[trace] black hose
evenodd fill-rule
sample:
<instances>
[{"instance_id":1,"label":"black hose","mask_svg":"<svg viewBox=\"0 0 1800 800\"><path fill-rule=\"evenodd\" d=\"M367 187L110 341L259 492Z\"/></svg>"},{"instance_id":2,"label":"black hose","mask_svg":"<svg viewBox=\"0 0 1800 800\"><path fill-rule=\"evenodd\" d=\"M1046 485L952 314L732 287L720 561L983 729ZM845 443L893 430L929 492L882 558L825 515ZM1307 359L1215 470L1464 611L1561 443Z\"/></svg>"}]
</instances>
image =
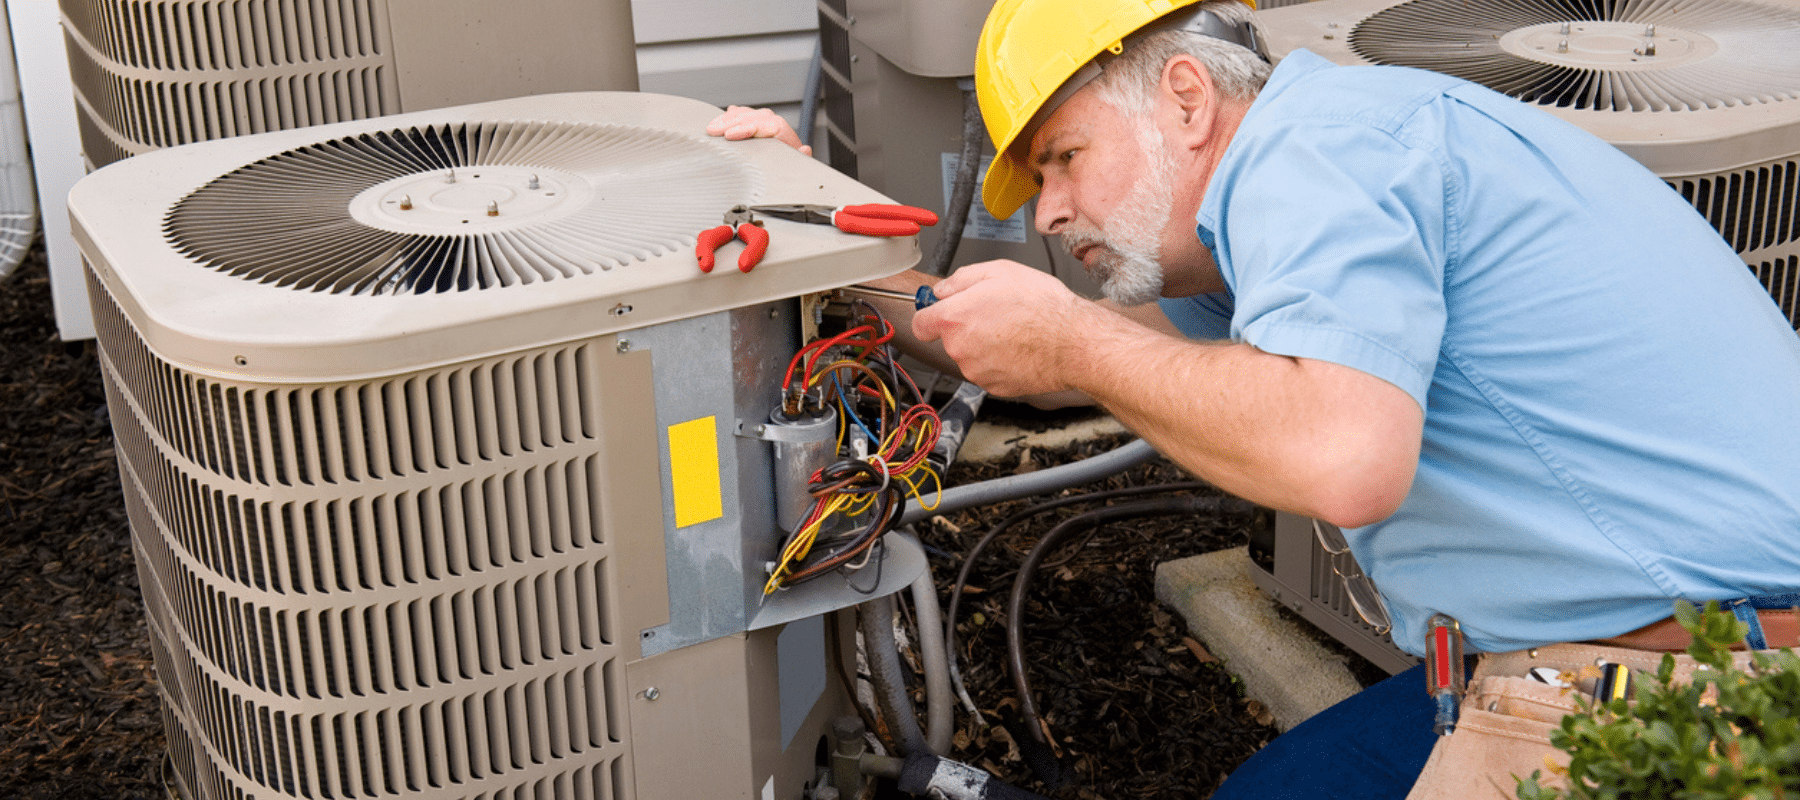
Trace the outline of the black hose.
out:
<instances>
[{"instance_id":1,"label":"black hose","mask_svg":"<svg viewBox=\"0 0 1800 800\"><path fill-rule=\"evenodd\" d=\"M1007 619L1008 663L1019 698L1023 725L1040 745L1047 742L1032 693L1024 659L1023 624L1025 597L1035 571L1044 558L1071 537L1092 527L1116 520L1139 517L1187 514L1216 516L1224 513L1252 511L1253 504L1235 498L1214 496L1204 497L1188 495L1127 503L1086 512L1067 519L1047 532L1028 554L1018 571L1009 601Z\"/></svg>"},{"instance_id":2,"label":"black hose","mask_svg":"<svg viewBox=\"0 0 1800 800\"><path fill-rule=\"evenodd\" d=\"M1208 485L1196 481L1099 491L1052 500L1028 507L997 524L970 548L953 584L945 616L946 635L945 642L954 668L956 660L955 631L961 596L974 566L988 546L1013 526L1040 513L1071 505L1103 501L1122 497L1165 492L1192 491L1204 488Z\"/></svg>"},{"instance_id":3,"label":"black hose","mask_svg":"<svg viewBox=\"0 0 1800 800\"><path fill-rule=\"evenodd\" d=\"M973 202L986 135L976 92L972 88L964 89L962 145L957 168L943 221L945 225L933 254L932 262L927 270L928 274L941 277L947 275L960 243Z\"/></svg>"}]
</instances>

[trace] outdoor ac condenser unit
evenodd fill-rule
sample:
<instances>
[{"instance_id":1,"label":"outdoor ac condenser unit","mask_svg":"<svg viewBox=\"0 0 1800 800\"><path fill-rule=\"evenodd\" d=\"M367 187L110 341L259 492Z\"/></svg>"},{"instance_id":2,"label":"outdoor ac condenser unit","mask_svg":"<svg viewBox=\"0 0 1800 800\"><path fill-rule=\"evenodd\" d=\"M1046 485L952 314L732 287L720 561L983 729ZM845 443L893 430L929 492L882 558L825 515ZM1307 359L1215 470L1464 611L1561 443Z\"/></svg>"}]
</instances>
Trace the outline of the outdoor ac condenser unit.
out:
<instances>
[{"instance_id":1,"label":"outdoor ac condenser unit","mask_svg":"<svg viewBox=\"0 0 1800 800\"><path fill-rule=\"evenodd\" d=\"M886 198L770 139L725 144L702 133L717 109L693 100L629 93L578 93L532 97L208 142L146 153L94 172L70 193L71 218L85 260L177 784L188 798L799 798L825 756L828 725L852 708L833 659L851 645L829 612L909 584L925 569L919 547L895 535L854 586L836 574L763 598L765 567L779 548L769 421L785 367L813 318L797 297L899 271L918 260L916 239L855 237L825 226L770 221L767 257L751 271L697 269L694 241L733 205L758 201L845 204Z\"/></svg>"},{"instance_id":2,"label":"outdoor ac condenser unit","mask_svg":"<svg viewBox=\"0 0 1800 800\"><path fill-rule=\"evenodd\" d=\"M1322 0L1267 10L1259 15L1267 43L1276 58L1303 47L1339 64L1391 64L1429 69L1470 80L1544 108L1611 143L1655 172L1705 215L1742 257L1800 331L1800 49L1800 4L1791 0L1620 0L1569 2L1545 0ZM1333 555L1319 542L1333 533L1311 520L1278 513L1272 539L1273 570L1252 570L1253 577L1264 590L1372 661L1394 672L1416 661L1354 609L1340 573L1360 574L1348 552Z\"/></svg>"},{"instance_id":3,"label":"outdoor ac condenser unit","mask_svg":"<svg viewBox=\"0 0 1800 800\"><path fill-rule=\"evenodd\" d=\"M530 0L510 3L481 0L60 0L82 144L87 161L96 167L152 149L224 137L528 95L576 91L637 89L637 68L629 0Z\"/></svg>"}]
</instances>

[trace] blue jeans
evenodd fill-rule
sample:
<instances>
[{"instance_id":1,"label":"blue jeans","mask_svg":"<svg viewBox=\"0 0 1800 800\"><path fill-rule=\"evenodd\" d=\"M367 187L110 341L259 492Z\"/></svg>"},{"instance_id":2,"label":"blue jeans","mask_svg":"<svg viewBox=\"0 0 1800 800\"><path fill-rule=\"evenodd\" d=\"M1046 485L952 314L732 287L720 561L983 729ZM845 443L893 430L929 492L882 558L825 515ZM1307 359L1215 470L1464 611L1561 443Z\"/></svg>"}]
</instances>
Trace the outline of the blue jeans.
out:
<instances>
[{"instance_id":1,"label":"blue jeans","mask_svg":"<svg viewBox=\"0 0 1800 800\"><path fill-rule=\"evenodd\" d=\"M1297 800L1400 800L1410 791L1438 738L1433 729L1435 706L1426 693L1423 664L1390 677L1346 699L1285 732L1237 768L1212 796L1213 800L1277 800L1288 797Z\"/></svg>"},{"instance_id":2,"label":"blue jeans","mask_svg":"<svg viewBox=\"0 0 1800 800\"><path fill-rule=\"evenodd\" d=\"M1756 609L1786 609L1800 606L1800 593L1745 598L1722 602L1721 607L1732 612L1740 621L1744 622L1750 627L1745 639L1745 646L1754 650L1768 649L1768 645L1758 617L1755 612Z\"/></svg>"}]
</instances>

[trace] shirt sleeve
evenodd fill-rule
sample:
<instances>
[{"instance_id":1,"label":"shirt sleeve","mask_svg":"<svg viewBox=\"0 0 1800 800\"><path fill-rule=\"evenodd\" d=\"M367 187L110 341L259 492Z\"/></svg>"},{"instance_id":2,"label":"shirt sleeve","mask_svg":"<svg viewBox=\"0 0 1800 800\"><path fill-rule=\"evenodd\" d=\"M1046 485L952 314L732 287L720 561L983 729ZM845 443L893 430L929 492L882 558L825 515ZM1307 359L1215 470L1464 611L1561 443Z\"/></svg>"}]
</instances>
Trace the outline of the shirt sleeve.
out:
<instances>
[{"instance_id":1,"label":"shirt sleeve","mask_svg":"<svg viewBox=\"0 0 1800 800\"><path fill-rule=\"evenodd\" d=\"M1448 184L1437 154L1413 147L1378 125L1309 120L1307 124L1287 124L1259 134L1215 176L1211 188L1229 187L1213 230L1222 231L1215 254L1235 295L1230 337L1272 353L1334 362L1374 375L1407 391L1423 407L1441 347L1446 318L1444 291L1447 270Z\"/></svg>"}]
</instances>

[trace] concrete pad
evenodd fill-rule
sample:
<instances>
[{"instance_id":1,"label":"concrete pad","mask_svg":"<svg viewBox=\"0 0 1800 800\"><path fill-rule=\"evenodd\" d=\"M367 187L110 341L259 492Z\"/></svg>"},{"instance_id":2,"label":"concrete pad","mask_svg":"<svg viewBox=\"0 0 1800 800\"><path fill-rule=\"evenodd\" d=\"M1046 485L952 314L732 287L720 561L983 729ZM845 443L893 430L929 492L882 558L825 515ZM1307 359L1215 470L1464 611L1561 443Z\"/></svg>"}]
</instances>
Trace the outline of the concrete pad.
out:
<instances>
[{"instance_id":1,"label":"concrete pad","mask_svg":"<svg viewBox=\"0 0 1800 800\"><path fill-rule=\"evenodd\" d=\"M1190 631L1244 684L1247 695L1269 708L1279 729L1284 731L1362 689L1341 659L1316 641L1318 634L1280 615L1276 602L1258 589L1246 571L1255 568L1245 546L1159 564L1156 570L1155 585L1158 600L1180 612L1188 622Z\"/></svg>"}]
</instances>

